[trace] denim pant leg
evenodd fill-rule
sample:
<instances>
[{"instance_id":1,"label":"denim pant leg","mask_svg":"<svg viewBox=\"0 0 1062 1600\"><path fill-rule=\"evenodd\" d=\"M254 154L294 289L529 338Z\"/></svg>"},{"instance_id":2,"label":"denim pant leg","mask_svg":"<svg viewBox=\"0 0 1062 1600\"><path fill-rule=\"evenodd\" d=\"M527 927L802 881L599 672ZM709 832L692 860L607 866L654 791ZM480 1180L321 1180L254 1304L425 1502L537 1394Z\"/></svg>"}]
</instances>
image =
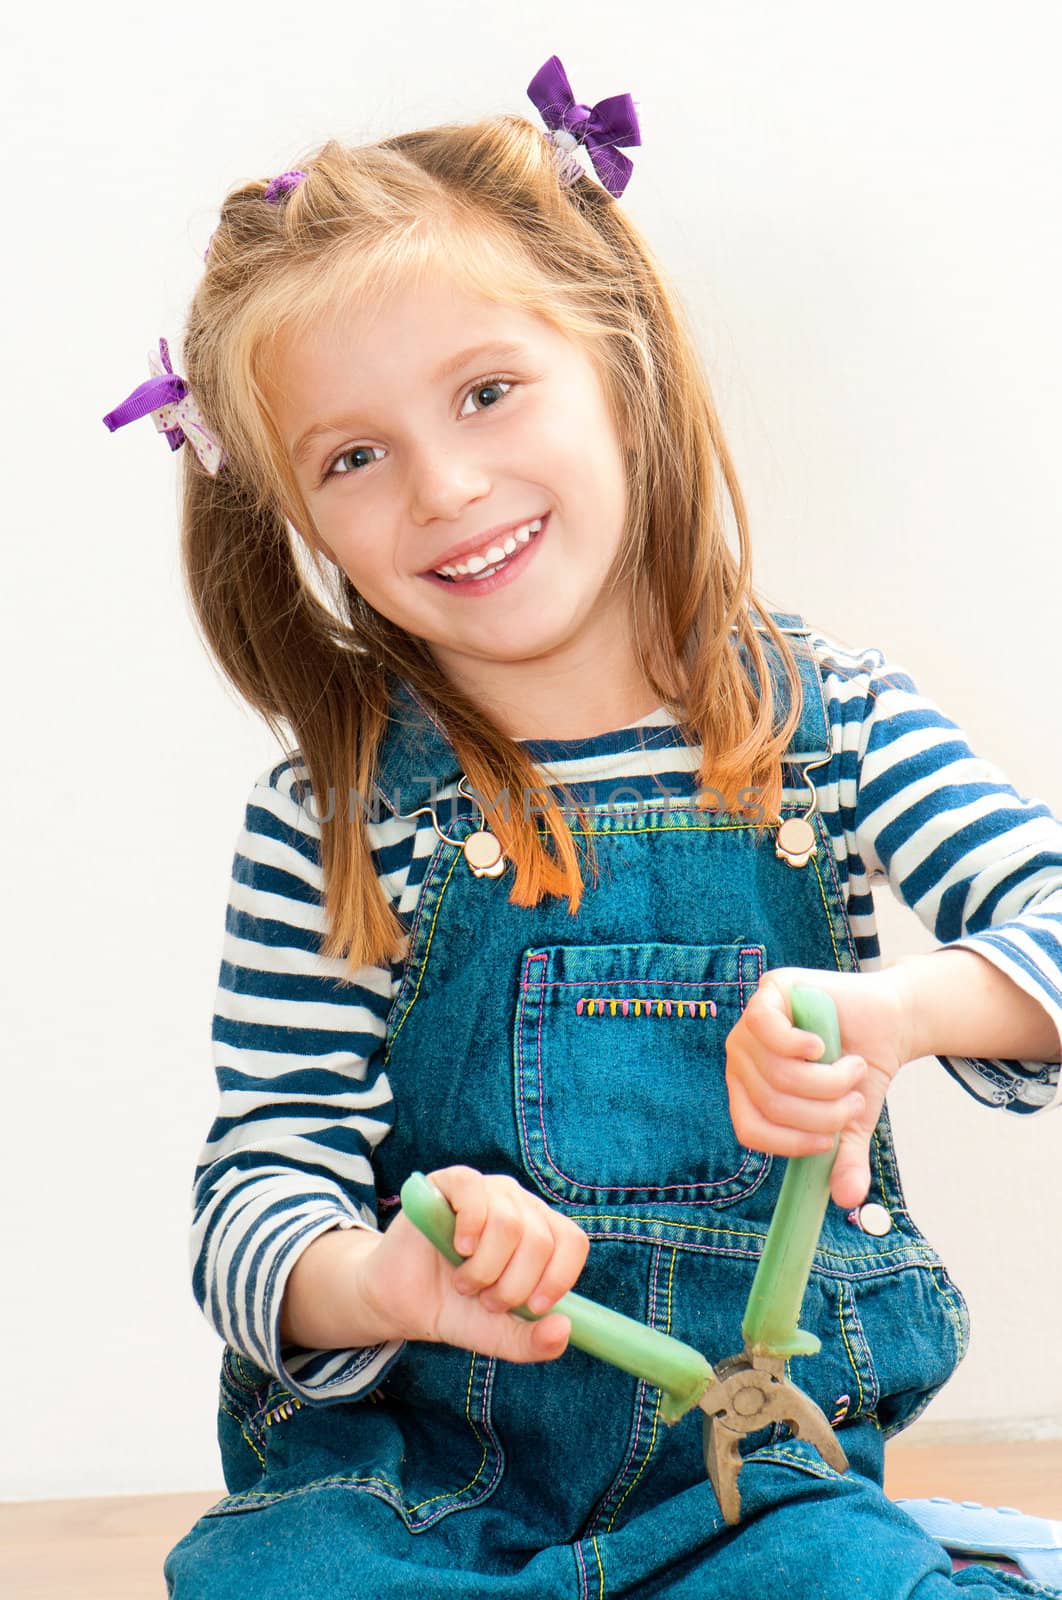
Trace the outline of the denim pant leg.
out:
<instances>
[{"instance_id":1,"label":"denim pant leg","mask_svg":"<svg viewBox=\"0 0 1062 1600\"><path fill-rule=\"evenodd\" d=\"M820 1467L802 1447L789 1445L772 1452L770 1460L749 1461L742 1473L743 1521L732 1533L715 1534L699 1550L691 1549L683 1560L629 1587L609 1587L606 1552L604 1595L629 1600L762 1600L766 1596L792 1595L802 1600L947 1600L961 1593L969 1600L995 1600L1000 1595L1057 1600L1061 1592L1001 1571L973 1565L953 1574L949 1554L887 1497L878 1483L853 1471L842 1476ZM792 1466L780 1459L792 1451Z\"/></svg>"},{"instance_id":2,"label":"denim pant leg","mask_svg":"<svg viewBox=\"0 0 1062 1600\"><path fill-rule=\"evenodd\" d=\"M428 1536L412 1534L384 1501L344 1486L324 1487L278 1499L258 1510L202 1517L165 1558L164 1572L169 1600L329 1600L576 1600L579 1590L577 1559L571 1546L563 1544L536 1551L521 1551L503 1543L504 1528L480 1526L488 1512L472 1511L447 1520Z\"/></svg>"}]
</instances>

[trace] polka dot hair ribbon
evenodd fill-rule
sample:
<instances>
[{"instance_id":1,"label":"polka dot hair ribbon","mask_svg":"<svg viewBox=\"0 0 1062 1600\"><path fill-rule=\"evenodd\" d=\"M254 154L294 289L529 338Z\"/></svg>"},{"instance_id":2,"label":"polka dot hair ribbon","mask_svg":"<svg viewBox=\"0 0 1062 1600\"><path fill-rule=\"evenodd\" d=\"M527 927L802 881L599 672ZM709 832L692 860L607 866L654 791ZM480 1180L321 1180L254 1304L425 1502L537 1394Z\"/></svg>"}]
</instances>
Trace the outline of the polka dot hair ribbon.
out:
<instances>
[{"instance_id":1,"label":"polka dot hair ribbon","mask_svg":"<svg viewBox=\"0 0 1062 1600\"><path fill-rule=\"evenodd\" d=\"M186 380L173 372L167 340L159 338L159 353L150 352L147 358L152 377L141 384L118 406L101 420L111 432L150 413L158 431L165 436L172 451L188 442L208 475L216 476L225 459L224 451L207 427Z\"/></svg>"}]
</instances>

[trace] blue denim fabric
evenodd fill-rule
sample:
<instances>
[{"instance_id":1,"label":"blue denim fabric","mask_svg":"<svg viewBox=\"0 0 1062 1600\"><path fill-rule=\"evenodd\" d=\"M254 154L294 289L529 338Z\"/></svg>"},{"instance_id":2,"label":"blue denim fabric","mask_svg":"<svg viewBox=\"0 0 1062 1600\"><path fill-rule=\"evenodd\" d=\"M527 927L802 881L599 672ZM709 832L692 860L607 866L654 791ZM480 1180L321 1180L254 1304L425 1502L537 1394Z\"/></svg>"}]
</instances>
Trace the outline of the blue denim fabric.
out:
<instances>
[{"instance_id":1,"label":"blue denim fabric","mask_svg":"<svg viewBox=\"0 0 1062 1600\"><path fill-rule=\"evenodd\" d=\"M852 1466L841 1476L779 1426L747 1440L740 1528L726 1527L704 1470L700 1411L666 1427L656 1389L574 1349L552 1364L518 1365L442 1345L406 1344L371 1396L283 1411L286 1389L231 1350L223 1358L219 1436L228 1493L168 1555L165 1571L174 1600L227 1600L250 1591L292 1600L396 1600L400 1596L509 1600L759 1599L772 1590L815 1600L939 1600L961 1588L975 1597L1053 1592L977 1566L952 1575L949 1557L882 1493L884 1440L918 1415L964 1354L969 1324L961 1295L906 1211L885 1112L873 1141L871 1199L886 1207L894 1225L884 1238L861 1233L830 1205L800 1320L823 1341L820 1355L790 1361L790 1376L831 1416L840 1397L849 1397L839 1434ZM716 1361L741 1347L741 1317L785 1163L738 1145L730 1120L724 1077L725 1040L764 971L782 966L855 970L857 963L825 829L815 817L819 852L801 869L776 857L773 840L737 819L664 804L596 806L591 817L600 869L575 917L555 898L531 909L510 905L511 876L475 878L455 845L439 841L424 880L385 1044L397 1123L375 1155L381 1226L392 1216L406 1175L460 1162L512 1176L578 1222L592 1242L578 1291L678 1337ZM459 771L441 731L405 696L402 731L384 747L381 787L408 811ZM788 758L808 761L829 751L821 682L814 662L803 660L804 710ZM444 830L461 840L479 825L470 807ZM650 997L666 1009L627 1006Z\"/></svg>"}]
</instances>

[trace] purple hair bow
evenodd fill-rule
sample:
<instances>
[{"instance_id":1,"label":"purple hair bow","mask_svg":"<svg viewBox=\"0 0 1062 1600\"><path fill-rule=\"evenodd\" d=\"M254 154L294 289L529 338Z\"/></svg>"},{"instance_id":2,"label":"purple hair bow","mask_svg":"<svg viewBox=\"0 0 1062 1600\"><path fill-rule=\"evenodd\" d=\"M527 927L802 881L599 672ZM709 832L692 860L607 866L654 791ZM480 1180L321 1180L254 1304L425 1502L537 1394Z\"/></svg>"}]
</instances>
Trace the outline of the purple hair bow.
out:
<instances>
[{"instance_id":1,"label":"purple hair bow","mask_svg":"<svg viewBox=\"0 0 1062 1600\"><path fill-rule=\"evenodd\" d=\"M569 135L574 144L584 144L603 186L616 198L621 197L633 171L632 161L618 151L617 146L636 146L641 144L640 129L633 99L628 93L609 97L590 107L576 102L560 58L554 54L537 72L528 87L528 95L553 134Z\"/></svg>"},{"instance_id":2,"label":"purple hair bow","mask_svg":"<svg viewBox=\"0 0 1062 1600\"><path fill-rule=\"evenodd\" d=\"M172 451L188 441L208 475L215 476L226 458L221 447L207 428L199 408L185 380L173 372L166 338L159 338L159 355L150 352L147 360L153 376L141 384L117 407L102 419L110 432L150 414L158 431L164 434Z\"/></svg>"}]
</instances>

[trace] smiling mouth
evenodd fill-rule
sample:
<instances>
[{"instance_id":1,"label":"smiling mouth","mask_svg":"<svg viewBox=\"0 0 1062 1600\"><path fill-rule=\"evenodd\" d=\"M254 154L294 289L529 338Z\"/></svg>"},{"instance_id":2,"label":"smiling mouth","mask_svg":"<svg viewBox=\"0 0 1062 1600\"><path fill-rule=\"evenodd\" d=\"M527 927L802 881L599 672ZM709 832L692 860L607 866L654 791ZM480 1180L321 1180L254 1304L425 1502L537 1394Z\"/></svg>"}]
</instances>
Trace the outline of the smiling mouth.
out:
<instances>
[{"instance_id":1,"label":"smiling mouth","mask_svg":"<svg viewBox=\"0 0 1062 1600\"><path fill-rule=\"evenodd\" d=\"M441 581L453 584L480 582L500 572L531 543L539 536L545 519L541 517L533 519L490 547L484 555L472 555L462 562L445 565L439 569L433 569L433 575ZM491 555L497 557L491 564L487 561Z\"/></svg>"}]
</instances>

